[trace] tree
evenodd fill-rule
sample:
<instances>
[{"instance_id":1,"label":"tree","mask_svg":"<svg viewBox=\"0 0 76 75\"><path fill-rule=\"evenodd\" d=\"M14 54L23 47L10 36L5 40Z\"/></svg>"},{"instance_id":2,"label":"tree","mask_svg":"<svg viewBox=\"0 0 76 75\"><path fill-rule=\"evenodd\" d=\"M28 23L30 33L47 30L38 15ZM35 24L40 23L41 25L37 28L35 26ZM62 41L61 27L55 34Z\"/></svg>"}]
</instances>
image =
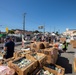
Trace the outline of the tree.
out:
<instances>
[{"instance_id":1,"label":"tree","mask_svg":"<svg viewBox=\"0 0 76 75\"><path fill-rule=\"evenodd\" d=\"M55 34L58 35L59 35L58 31L57 30Z\"/></svg>"},{"instance_id":2,"label":"tree","mask_svg":"<svg viewBox=\"0 0 76 75\"><path fill-rule=\"evenodd\" d=\"M14 34L14 30L8 30L8 33L13 34Z\"/></svg>"},{"instance_id":3,"label":"tree","mask_svg":"<svg viewBox=\"0 0 76 75\"><path fill-rule=\"evenodd\" d=\"M38 32L40 31L36 30L32 33L40 33Z\"/></svg>"}]
</instances>

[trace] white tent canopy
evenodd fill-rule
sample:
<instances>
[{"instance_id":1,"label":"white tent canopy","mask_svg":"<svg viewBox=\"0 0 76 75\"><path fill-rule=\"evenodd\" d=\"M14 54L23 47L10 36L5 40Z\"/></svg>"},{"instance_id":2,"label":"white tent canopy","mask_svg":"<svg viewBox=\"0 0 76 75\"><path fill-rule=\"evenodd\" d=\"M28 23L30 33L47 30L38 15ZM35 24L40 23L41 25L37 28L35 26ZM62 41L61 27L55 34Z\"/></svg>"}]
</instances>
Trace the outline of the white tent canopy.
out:
<instances>
[{"instance_id":1,"label":"white tent canopy","mask_svg":"<svg viewBox=\"0 0 76 75\"><path fill-rule=\"evenodd\" d=\"M51 33L52 36L56 36L55 33Z\"/></svg>"}]
</instances>

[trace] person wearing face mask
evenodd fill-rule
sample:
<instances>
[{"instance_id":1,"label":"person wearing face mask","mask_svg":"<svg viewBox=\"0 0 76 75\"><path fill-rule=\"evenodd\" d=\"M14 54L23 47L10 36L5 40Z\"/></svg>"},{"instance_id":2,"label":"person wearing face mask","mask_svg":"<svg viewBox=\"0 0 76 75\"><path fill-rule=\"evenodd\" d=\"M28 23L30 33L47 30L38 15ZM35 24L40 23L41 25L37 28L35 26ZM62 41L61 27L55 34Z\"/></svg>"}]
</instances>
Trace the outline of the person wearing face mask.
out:
<instances>
[{"instance_id":1,"label":"person wearing face mask","mask_svg":"<svg viewBox=\"0 0 76 75\"><path fill-rule=\"evenodd\" d=\"M4 49L5 53L4 58L8 59L9 58L13 57L14 50L15 44L11 39L10 37L6 37L7 42L5 42Z\"/></svg>"}]
</instances>

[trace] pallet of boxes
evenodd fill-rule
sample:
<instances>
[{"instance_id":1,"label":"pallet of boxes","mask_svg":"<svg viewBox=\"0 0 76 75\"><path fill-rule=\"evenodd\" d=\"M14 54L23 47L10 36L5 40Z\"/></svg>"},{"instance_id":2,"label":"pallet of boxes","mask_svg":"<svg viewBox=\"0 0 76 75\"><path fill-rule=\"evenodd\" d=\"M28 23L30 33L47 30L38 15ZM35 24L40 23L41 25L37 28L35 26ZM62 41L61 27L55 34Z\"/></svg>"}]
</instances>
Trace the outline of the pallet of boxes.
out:
<instances>
[{"instance_id":1,"label":"pallet of boxes","mask_svg":"<svg viewBox=\"0 0 76 75\"><path fill-rule=\"evenodd\" d=\"M51 75L64 75L65 72L65 69L60 66L57 65L55 64L56 62L58 57L58 50L55 47L52 47L52 48L49 47L49 44L47 42L45 43L45 42L38 43L37 42L32 44L32 48L31 49L34 49L34 51L36 51L36 52L44 53L46 55L46 64L43 64L43 66L41 68L37 68L32 75L40 75L41 74L41 75L46 75L46 74L48 75L51 74ZM43 46L43 49L40 49L40 47L37 47L40 46L39 44L45 45ZM49 65L49 66L46 66L46 65ZM35 45L33 46L33 45ZM49 66L51 66L49 67ZM54 67L52 68L52 67ZM35 46L35 47L34 46ZM33 47L34 47L34 48ZM42 47L41 48L42 48ZM48 71L47 71L48 70Z\"/></svg>"},{"instance_id":2,"label":"pallet of boxes","mask_svg":"<svg viewBox=\"0 0 76 75\"><path fill-rule=\"evenodd\" d=\"M57 57L58 59L58 50L57 49L53 47L51 48L49 47L49 43L47 42L34 42L36 43L32 43L31 46L31 50L35 52L44 53L46 55L47 59L46 61L49 63L56 63Z\"/></svg>"}]
</instances>

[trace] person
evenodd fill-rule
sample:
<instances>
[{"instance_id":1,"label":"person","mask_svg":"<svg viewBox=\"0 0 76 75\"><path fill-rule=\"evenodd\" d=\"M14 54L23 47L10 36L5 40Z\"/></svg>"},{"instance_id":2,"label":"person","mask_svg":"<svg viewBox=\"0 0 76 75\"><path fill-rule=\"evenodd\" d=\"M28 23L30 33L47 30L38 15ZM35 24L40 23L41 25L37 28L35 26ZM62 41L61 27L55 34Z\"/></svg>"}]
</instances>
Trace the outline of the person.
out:
<instances>
[{"instance_id":1,"label":"person","mask_svg":"<svg viewBox=\"0 0 76 75\"><path fill-rule=\"evenodd\" d=\"M6 37L7 42L5 42L4 49L5 53L4 58L8 59L9 58L13 57L14 50L15 44L11 39L10 37Z\"/></svg>"},{"instance_id":2,"label":"person","mask_svg":"<svg viewBox=\"0 0 76 75\"><path fill-rule=\"evenodd\" d=\"M62 49L63 45L61 41L58 46L58 51L60 56L61 54L62 52L63 54L63 47Z\"/></svg>"},{"instance_id":3,"label":"person","mask_svg":"<svg viewBox=\"0 0 76 75\"><path fill-rule=\"evenodd\" d=\"M64 41L63 46L63 51L66 52L68 46L66 42L67 41Z\"/></svg>"}]
</instances>

